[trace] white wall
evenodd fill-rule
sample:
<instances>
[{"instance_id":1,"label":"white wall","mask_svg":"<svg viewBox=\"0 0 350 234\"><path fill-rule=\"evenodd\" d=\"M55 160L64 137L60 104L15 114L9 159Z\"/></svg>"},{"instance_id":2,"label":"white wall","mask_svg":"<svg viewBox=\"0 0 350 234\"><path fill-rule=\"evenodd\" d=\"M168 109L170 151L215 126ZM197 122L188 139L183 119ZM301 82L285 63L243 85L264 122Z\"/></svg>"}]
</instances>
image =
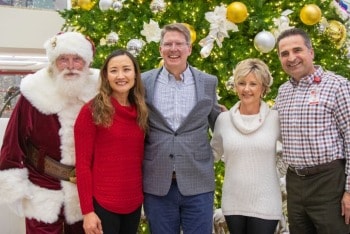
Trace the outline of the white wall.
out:
<instances>
[{"instance_id":1,"label":"white wall","mask_svg":"<svg viewBox=\"0 0 350 234\"><path fill-rule=\"evenodd\" d=\"M56 11L52 10L46 10L26 8L4 7L0 7L0 30L1 34L0 39L0 50L4 48L26 49L42 49L43 45L46 40L60 31L64 21Z\"/></svg>"},{"instance_id":2,"label":"white wall","mask_svg":"<svg viewBox=\"0 0 350 234\"><path fill-rule=\"evenodd\" d=\"M12 72L12 74L16 74L16 72L28 72L35 71L46 65L46 55L43 46L46 40L61 31L64 20L56 10L48 10L28 8L20 8L4 6L0 6L0 73L5 72Z\"/></svg>"}]
</instances>

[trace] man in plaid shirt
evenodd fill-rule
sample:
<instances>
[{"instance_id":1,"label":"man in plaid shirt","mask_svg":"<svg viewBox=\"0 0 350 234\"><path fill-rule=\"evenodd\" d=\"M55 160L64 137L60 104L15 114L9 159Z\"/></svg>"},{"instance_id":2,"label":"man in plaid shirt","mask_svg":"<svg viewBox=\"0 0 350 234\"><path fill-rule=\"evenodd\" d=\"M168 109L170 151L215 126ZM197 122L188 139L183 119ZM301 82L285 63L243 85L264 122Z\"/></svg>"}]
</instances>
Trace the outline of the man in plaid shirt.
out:
<instances>
[{"instance_id":1,"label":"man in plaid shirt","mask_svg":"<svg viewBox=\"0 0 350 234\"><path fill-rule=\"evenodd\" d=\"M283 69L291 78L280 87L274 109L278 110L280 117L283 146L283 159L289 166L286 178L287 188L287 201L289 225L291 234L335 234L342 234L349 233L350 207L350 100L350 82L345 78L325 70L321 66L313 65L314 51L309 37L302 29L292 28L281 33L277 40L278 55Z\"/></svg>"}]
</instances>

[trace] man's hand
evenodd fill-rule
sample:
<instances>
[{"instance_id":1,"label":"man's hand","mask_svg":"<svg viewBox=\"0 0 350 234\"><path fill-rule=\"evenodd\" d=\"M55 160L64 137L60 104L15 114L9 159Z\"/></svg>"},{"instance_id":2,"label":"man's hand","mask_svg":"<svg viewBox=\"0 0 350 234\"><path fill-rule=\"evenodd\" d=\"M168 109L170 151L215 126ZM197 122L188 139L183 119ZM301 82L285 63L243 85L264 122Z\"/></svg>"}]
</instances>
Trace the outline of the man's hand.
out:
<instances>
[{"instance_id":1,"label":"man's hand","mask_svg":"<svg viewBox=\"0 0 350 234\"><path fill-rule=\"evenodd\" d=\"M85 215L84 214L83 223L83 227L86 234L103 234L101 221L98 217L95 212L91 212Z\"/></svg>"},{"instance_id":2,"label":"man's hand","mask_svg":"<svg viewBox=\"0 0 350 234\"><path fill-rule=\"evenodd\" d=\"M345 191L341 202L342 210L342 216L344 216L345 222L347 224L349 224L350 222L350 193L346 192Z\"/></svg>"}]
</instances>

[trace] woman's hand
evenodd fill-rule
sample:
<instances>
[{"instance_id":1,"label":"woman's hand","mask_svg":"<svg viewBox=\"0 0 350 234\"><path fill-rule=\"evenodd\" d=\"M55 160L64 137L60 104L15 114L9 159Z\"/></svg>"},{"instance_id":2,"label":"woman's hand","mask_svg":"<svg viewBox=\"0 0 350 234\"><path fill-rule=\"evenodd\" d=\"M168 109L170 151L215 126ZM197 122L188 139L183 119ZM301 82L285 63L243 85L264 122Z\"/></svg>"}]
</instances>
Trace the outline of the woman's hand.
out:
<instances>
[{"instance_id":1,"label":"woman's hand","mask_svg":"<svg viewBox=\"0 0 350 234\"><path fill-rule=\"evenodd\" d=\"M99 218L96 214L95 212L91 212L85 215L84 214L83 223L83 227L86 234L103 234L101 221Z\"/></svg>"}]
</instances>

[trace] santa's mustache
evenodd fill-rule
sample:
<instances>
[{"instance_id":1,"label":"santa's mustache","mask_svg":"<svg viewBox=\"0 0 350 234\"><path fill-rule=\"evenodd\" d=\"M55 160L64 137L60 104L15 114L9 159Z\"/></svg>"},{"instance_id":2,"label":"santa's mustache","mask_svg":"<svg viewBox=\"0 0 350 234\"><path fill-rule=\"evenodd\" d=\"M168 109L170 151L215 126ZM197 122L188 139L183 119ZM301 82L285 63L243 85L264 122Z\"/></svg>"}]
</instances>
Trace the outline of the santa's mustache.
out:
<instances>
[{"instance_id":1,"label":"santa's mustache","mask_svg":"<svg viewBox=\"0 0 350 234\"><path fill-rule=\"evenodd\" d=\"M84 72L79 70L73 69L74 70L65 69L63 70L60 72L59 72L58 76L60 76L64 78L65 77L79 77L83 75L84 73Z\"/></svg>"}]
</instances>

